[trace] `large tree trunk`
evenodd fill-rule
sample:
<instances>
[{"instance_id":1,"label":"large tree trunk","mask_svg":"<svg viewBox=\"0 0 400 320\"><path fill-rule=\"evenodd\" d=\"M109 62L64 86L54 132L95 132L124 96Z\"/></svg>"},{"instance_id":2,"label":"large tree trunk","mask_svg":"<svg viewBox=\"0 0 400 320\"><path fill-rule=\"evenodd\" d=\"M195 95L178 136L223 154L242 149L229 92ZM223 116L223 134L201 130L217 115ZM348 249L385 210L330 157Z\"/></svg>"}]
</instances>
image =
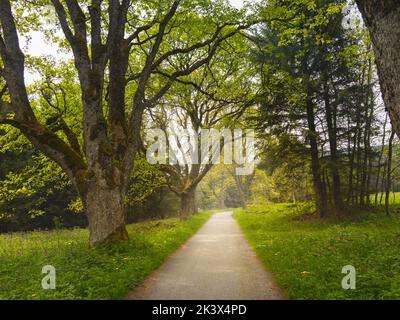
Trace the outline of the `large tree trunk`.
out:
<instances>
[{"instance_id":1,"label":"large tree trunk","mask_svg":"<svg viewBox=\"0 0 400 320\"><path fill-rule=\"evenodd\" d=\"M113 188L103 184L104 183L96 183L90 187L90 188L84 196L84 202L89 224L89 234L90 232L89 245L92 247L100 243L106 243L111 241L128 240L128 234L125 227L125 212L124 199L123 195L118 187Z\"/></svg>"},{"instance_id":2,"label":"large tree trunk","mask_svg":"<svg viewBox=\"0 0 400 320\"><path fill-rule=\"evenodd\" d=\"M125 196L129 174L113 164L113 157L107 153L107 149L105 149L104 145L100 144L96 152L91 153L96 157L92 156L88 158L89 166L87 170L81 175L74 178L82 199L89 223L89 245L93 247L99 244L119 240L128 240L128 235L125 226Z\"/></svg>"},{"instance_id":3,"label":"large tree trunk","mask_svg":"<svg viewBox=\"0 0 400 320\"><path fill-rule=\"evenodd\" d=\"M396 0L357 0L358 6L363 16L366 25L370 32L375 54L380 82L381 89L386 108L389 112L393 127L398 136L400 136L400 1Z\"/></svg>"},{"instance_id":4,"label":"large tree trunk","mask_svg":"<svg viewBox=\"0 0 400 320\"><path fill-rule=\"evenodd\" d=\"M197 213L197 208L195 198L195 188L192 188L180 194L180 202L181 200L179 215L181 220L185 220L189 218L193 213Z\"/></svg>"},{"instance_id":5,"label":"large tree trunk","mask_svg":"<svg viewBox=\"0 0 400 320\"><path fill-rule=\"evenodd\" d=\"M85 208L89 224L89 245L93 247L99 244L120 240L128 240L128 235L125 226L125 210L124 199L128 181L131 174L131 166L124 167L123 158L126 154L126 149L120 147L125 146L121 141L114 141L121 136L122 127L118 122L114 122L110 125L113 133L112 138L108 133L106 122L101 111L103 107L103 81L93 74L90 78L89 86L85 87L82 96L84 112L83 116L84 124L84 149L88 168L83 177L77 177L77 181ZM110 121L116 117L110 115Z\"/></svg>"}]
</instances>

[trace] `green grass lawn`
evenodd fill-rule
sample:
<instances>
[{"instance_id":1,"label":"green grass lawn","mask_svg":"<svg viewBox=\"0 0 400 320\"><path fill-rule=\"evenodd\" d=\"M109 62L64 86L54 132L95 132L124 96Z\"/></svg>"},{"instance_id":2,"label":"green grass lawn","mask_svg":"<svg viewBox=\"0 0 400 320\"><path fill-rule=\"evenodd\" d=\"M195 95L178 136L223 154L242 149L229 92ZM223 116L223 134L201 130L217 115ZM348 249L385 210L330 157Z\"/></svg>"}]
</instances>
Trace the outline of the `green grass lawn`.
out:
<instances>
[{"instance_id":1,"label":"green grass lawn","mask_svg":"<svg viewBox=\"0 0 400 320\"><path fill-rule=\"evenodd\" d=\"M211 211L195 214L189 221L182 222L176 219L170 219L146 222L129 225L128 230L131 240L122 244L109 245L108 247L93 249L88 249L88 231L84 229L66 230L43 232L44 231L0 235L0 299L119 299L124 297L126 293L142 280L193 234L197 231L204 222L209 218ZM56 290L42 290L41 281L44 276L41 272L44 265L53 265L56 269Z\"/></svg>"},{"instance_id":2,"label":"green grass lawn","mask_svg":"<svg viewBox=\"0 0 400 320\"><path fill-rule=\"evenodd\" d=\"M284 290L290 299L400 299L400 219L397 213L392 217L386 217L383 212L371 213L354 213L351 218L339 220L335 219L322 220L303 214L311 209L304 204L297 205L289 204L272 204L269 206L252 208L245 211L240 209L235 211L235 216L244 232L260 258L265 264L268 270L274 273L278 283ZM344 290L341 286L342 279L345 275L340 272L345 265L353 265L356 270L356 290Z\"/></svg>"}]
</instances>

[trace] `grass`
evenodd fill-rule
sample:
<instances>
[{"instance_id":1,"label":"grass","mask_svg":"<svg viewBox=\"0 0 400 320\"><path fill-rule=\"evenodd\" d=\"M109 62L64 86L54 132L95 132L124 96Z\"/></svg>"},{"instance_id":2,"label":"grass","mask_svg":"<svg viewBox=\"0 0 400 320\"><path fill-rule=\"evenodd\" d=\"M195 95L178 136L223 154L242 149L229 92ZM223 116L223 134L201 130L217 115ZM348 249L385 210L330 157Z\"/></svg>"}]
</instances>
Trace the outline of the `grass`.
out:
<instances>
[{"instance_id":1,"label":"grass","mask_svg":"<svg viewBox=\"0 0 400 320\"><path fill-rule=\"evenodd\" d=\"M245 211L241 209L235 210L235 216L257 254L269 270L274 273L278 283L286 293L287 297L291 299L400 299L400 219L397 214L391 217L386 217L383 212L354 213L349 218L322 220L303 214L311 209L305 204L272 204L264 207L254 207ZM353 265L356 270L356 290L344 290L341 286L342 279L345 275L340 272L345 265Z\"/></svg>"},{"instance_id":2,"label":"grass","mask_svg":"<svg viewBox=\"0 0 400 320\"><path fill-rule=\"evenodd\" d=\"M31 232L0 235L0 299L122 299L128 291L143 280L149 273L155 269L172 253L193 234L207 221L212 211L197 214L188 220L183 222L176 219L170 219L146 222L129 225L128 230L131 239L125 243L111 245L95 249L88 249L88 231L84 229ZM42 290L41 281L44 276L41 272L44 265L53 265L56 269L56 290Z\"/></svg>"}]
</instances>

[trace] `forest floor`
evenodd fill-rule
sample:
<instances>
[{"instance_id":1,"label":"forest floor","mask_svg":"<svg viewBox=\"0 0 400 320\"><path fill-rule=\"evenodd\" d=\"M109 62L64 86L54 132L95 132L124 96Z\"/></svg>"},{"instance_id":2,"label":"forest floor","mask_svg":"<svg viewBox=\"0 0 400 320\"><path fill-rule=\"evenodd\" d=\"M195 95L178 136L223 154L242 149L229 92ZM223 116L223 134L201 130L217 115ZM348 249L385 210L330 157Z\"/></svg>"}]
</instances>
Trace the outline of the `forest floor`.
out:
<instances>
[{"instance_id":1,"label":"forest floor","mask_svg":"<svg viewBox=\"0 0 400 320\"><path fill-rule=\"evenodd\" d=\"M279 287L277 287L272 275L266 271L246 240L237 223L232 216L232 212L215 213L193 237L171 256L158 270L154 272L134 291L128 295L127 299L166 300L204 300L208 299L215 300L263 300L280 299L284 297Z\"/></svg>"},{"instance_id":2,"label":"forest floor","mask_svg":"<svg viewBox=\"0 0 400 320\"><path fill-rule=\"evenodd\" d=\"M392 217L386 217L382 209L366 212L354 212L346 218L330 218L322 220L311 214L312 208L307 204L272 204L258 207L253 207L246 210L239 209L235 210L235 217L258 256L265 265L273 274L289 299L400 299L400 218L397 210L393 210ZM343 290L341 282L344 276L341 269L347 265L355 266L356 273L356 289Z\"/></svg>"},{"instance_id":3,"label":"forest floor","mask_svg":"<svg viewBox=\"0 0 400 320\"><path fill-rule=\"evenodd\" d=\"M27 232L0 235L0 299L119 299L125 297L126 293L162 264L164 260L201 227L209 218L212 211L197 214L185 222L174 219L151 221L132 224L127 227L130 237L128 242L95 249L88 249L88 231L84 229ZM42 285L42 278L47 275L41 273L44 265L53 265L56 270L56 290L43 290Z\"/></svg>"}]
</instances>

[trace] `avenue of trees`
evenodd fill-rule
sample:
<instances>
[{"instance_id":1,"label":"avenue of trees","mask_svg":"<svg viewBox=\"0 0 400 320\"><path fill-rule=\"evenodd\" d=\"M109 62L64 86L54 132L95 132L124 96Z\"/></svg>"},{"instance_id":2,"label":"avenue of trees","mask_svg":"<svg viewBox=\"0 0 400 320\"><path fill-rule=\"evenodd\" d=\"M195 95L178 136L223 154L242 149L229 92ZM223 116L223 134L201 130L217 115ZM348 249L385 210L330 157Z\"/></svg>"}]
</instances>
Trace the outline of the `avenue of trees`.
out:
<instances>
[{"instance_id":1,"label":"avenue of trees","mask_svg":"<svg viewBox=\"0 0 400 320\"><path fill-rule=\"evenodd\" d=\"M38 1L34 3L5 1L0 2L0 20L2 31L0 41L0 52L3 66L1 74L5 82L2 92L9 95L9 101L2 101L1 123L17 128L33 145L62 168L81 197L89 224L91 246L109 240L122 240L128 238L125 226L125 197L133 167L134 156L141 148L140 136L144 111L156 105L172 86L175 80L189 75L196 70L208 64L218 52L219 46L250 25L237 15L232 16L232 11L224 2L202 1L144 2L94 0L89 3L70 0ZM21 49L16 22L22 20L28 21L25 16L38 15L31 23L40 28L43 19L40 15L43 11L47 12L47 20L62 29L65 38L60 41L72 51L81 98L81 114L76 118L82 123L81 140L57 111L64 107L58 104L65 88L59 93L53 88L42 90L42 94L48 105L56 111L44 115L46 119L40 119L35 111L35 101L29 95L24 78L27 61ZM29 30L34 26L26 26Z\"/></svg>"},{"instance_id":2,"label":"avenue of trees","mask_svg":"<svg viewBox=\"0 0 400 320\"><path fill-rule=\"evenodd\" d=\"M233 207L268 201L296 202L313 200L318 216L349 214L354 207L365 209L382 204L390 214L388 198L390 192L397 190L398 153L396 133L400 135L400 4L396 1L356 0L365 24L347 15L345 0L270 0L250 3L242 9L236 9L224 0L133 1L129 0L58 0L22 1L0 0L0 232L69 226L89 226L91 247L108 241L128 239L125 224L134 220L177 214L184 220L199 209ZM166 136L189 129L256 129L257 167L252 174L241 176L234 171L237 164L223 165L181 163L149 164L146 158L146 131L153 128L162 129ZM31 56L24 45L32 31L41 32L55 49L64 52L67 58L58 60L51 55ZM185 159L184 135L179 135L175 145ZM25 76L29 71L37 76L29 84Z\"/></svg>"}]
</instances>

